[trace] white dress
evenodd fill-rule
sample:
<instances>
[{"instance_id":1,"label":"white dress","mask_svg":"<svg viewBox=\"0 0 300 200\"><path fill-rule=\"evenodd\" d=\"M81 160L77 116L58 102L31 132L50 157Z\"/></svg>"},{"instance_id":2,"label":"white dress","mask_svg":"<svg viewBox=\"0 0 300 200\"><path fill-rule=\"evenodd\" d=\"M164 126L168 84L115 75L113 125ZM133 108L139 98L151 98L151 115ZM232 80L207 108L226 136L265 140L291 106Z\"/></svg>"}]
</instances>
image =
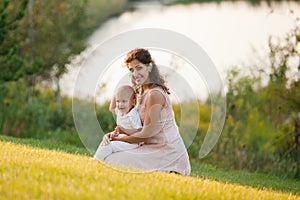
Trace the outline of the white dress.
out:
<instances>
[{"instance_id":1,"label":"white dress","mask_svg":"<svg viewBox=\"0 0 300 200\"><path fill-rule=\"evenodd\" d=\"M146 91L146 93L142 97L141 104L137 107L141 120L144 121L145 113L145 107L147 96L151 90L156 90L162 93L166 99L166 103L163 108L161 112L160 120L163 125L161 130L155 135L149 138L145 141L143 145L131 150L120 152L113 153L104 159L105 162L117 164L139 168L154 171L173 171L185 175L190 175L190 164L188 154L176 124L174 114L170 100L166 93L160 88L157 87Z\"/></svg>"}]
</instances>

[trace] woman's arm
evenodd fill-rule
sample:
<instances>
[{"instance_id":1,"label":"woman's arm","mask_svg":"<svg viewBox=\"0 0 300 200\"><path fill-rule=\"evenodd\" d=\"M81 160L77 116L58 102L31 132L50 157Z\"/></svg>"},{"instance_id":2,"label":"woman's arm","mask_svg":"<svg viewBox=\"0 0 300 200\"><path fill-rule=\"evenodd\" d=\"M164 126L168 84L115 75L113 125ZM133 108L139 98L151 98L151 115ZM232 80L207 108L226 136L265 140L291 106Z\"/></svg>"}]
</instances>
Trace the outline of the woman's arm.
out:
<instances>
[{"instance_id":1,"label":"woman's arm","mask_svg":"<svg viewBox=\"0 0 300 200\"><path fill-rule=\"evenodd\" d=\"M112 141L121 141L130 143L135 144L142 142L143 142L147 139L143 138L141 138L135 137L131 135L127 135L123 137L116 137L112 138Z\"/></svg>"},{"instance_id":2,"label":"woman's arm","mask_svg":"<svg viewBox=\"0 0 300 200\"><path fill-rule=\"evenodd\" d=\"M116 126L115 131L119 133L120 134L132 135L133 134L137 132L142 130L142 128L136 129L126 129L120 126Z\"/></svg>"},{"instance_id":3,"label":"woman's arm","mask_svg":"<svg viewBox=\"0 0 300 200\"><path fill-rule=\"evenodd\" d=\"M166 101L164 96L158 91L153 90L155 91L150 91L149 95L147 97L145 111L145 116L144 125L141 131L136 132L129 136L125 136L121 138L113 138L113 140L124 141L124 142L133 143L137 143L146 141L149 138L159 133L163 126L165 121L161 118L161 112L164 106Z\"/></svg>"}]
</instances>

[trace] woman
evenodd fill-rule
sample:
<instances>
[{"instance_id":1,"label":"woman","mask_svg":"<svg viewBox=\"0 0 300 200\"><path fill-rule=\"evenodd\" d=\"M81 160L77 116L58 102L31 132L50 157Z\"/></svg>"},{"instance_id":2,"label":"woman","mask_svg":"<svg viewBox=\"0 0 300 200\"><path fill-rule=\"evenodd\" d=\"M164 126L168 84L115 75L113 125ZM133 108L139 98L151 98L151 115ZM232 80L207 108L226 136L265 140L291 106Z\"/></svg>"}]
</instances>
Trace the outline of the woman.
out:
<instances>
[{"instance_id":1,"label":"woman","mask_svg":"<svg viewBox=\"0 0 300 200\"><path fill-rule=\"evenodd\" d=\"M165 82L160 73L148 50L140 48L130 50L125 59L125 63L128 68L129 69L133 86L138 92L138 103L137 108L144 128L134 133L127 132L127 130L121 127L116 128L118 132L127 134L128 135L120 138L111 133L105 135L103 140L107 142L112 141L121 141L131 143L143 143L139 148L130 150L123 152L116 152L105 158L105 162L118 164L151 170L158 171L176 172L185 175L190 175L190 165L188 155L182 139L179 133L174 116L171 103L168 97L169 91L165 84Z\"/></svg>"}]
</instances>

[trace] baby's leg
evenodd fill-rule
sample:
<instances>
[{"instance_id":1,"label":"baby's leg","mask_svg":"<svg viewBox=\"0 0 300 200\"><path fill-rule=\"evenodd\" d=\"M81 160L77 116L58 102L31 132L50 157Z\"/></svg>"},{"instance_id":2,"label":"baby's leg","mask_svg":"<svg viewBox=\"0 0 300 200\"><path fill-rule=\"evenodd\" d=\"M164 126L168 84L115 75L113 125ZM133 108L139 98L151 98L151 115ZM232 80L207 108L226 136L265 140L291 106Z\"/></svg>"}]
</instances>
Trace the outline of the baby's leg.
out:
<instances>
[{"instance_id":1,"label":"baby's leg","mask_svg":"<svg viewBox=\"0 0 300 200\"><path fill-rule=\"evenodd\" d=\"M133 149L137 148L140 145L136 144L133 144L125 142L119 141L111 141L110 144L112 149L112 153L122 151Z\"/></svg>"},{"instance_id":2,"label":"baby's leg","mask_svg":"<svg viewBox=\"0 0 300 200\"><path fill-rule=\"evenodd\" d=\"M92 160L103 160L109 155L115 152L123 151L133 149L138 147L140 145L136 144L131 144L126 142L116 141L111 141L110 143L105 146L102 145L102 141L100 144ZM123 137L127 135L124 134L121 134L117 136L119 137Z\"/></svg>"},{"instance_id":3,"label":"baby's leg","mask_svg":"<svg viewBox=\"0 0 300 200\"><path fill-rule=\"evenodd\" d=\"M99 145L99 146L93 158L93 160L103 160L114 151L113 150L111 143L107 144L109 145L103 146Z\"/></svg>"},{"instance_id":4,"label":"baby's leg","mask_svg":"<svg viewBox=\"0 0 300 200\"><path fill-rule=\"evenodd\" d=\"M119 134L120 135L116 136L120 138L128 135L125 134Z\"/></svg>"}]
</instances>

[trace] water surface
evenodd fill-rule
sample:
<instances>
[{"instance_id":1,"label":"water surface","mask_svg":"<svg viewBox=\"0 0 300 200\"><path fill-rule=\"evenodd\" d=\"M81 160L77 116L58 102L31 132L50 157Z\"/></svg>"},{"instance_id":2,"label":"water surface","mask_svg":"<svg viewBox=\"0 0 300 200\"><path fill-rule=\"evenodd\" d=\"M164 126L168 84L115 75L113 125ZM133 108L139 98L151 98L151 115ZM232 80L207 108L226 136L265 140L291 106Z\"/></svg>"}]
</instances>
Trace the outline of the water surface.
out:
<instances>
[{"instance_id":1,"label":"water surface","mask_svg":"<svg viewBox=\"0 0 300 200\"><path fill-rule=\"evenodd\" d=\"M119 34L123 32L141 28L160 28L172 30L185 35L200 45L212 60L215 64L222 78L225 82L226 72L229 68L236 65L243 66L247 66L256 62L258 55L263 58L267 51L267 42L270 35L283 36L293 25L293 19L300 15L300 3L284 1L270 5L263 3L258 6L254 6L245 2L235 2L209 3L182 5L165 6L157 2L141 2L136 4L136 10L124 13L118 17L111 18L97 29L87 41L90 46L96 46L115 35ZM110 67L99 80L99 85L104 86L96 91L90 90L90 85L85 85L80 88L82 96L94 96L96 92L97 101L102 102L110 99L117 83L129 81L126 69L121 67L123 58L119 58L114 61ZM205 83L200 76L195 76L189 66L184 67L187 63L177 58L176 63L182 67L174 67L175 74L173 78L170 74L167 74L168 81L171 85L180 76L187 81L175 95L189 97L196 96L202 99L207 98L207 91L205 87ZM75 81L79 68L73 68L61 80L63 93L72 95ZM174 56L164 52L153 52L156 62L161 65L170 66L174 61ZM85 73L86 77L92 76L95 68L99 67L100 63L97 62L97 58L101 55L101 51L93 53L89 58L90 61L86 62L89 66ZM190 96L186 92L186 83L195 92ZM117 48L115 45L107 48Z\"/></svg>"}]
</instances>

